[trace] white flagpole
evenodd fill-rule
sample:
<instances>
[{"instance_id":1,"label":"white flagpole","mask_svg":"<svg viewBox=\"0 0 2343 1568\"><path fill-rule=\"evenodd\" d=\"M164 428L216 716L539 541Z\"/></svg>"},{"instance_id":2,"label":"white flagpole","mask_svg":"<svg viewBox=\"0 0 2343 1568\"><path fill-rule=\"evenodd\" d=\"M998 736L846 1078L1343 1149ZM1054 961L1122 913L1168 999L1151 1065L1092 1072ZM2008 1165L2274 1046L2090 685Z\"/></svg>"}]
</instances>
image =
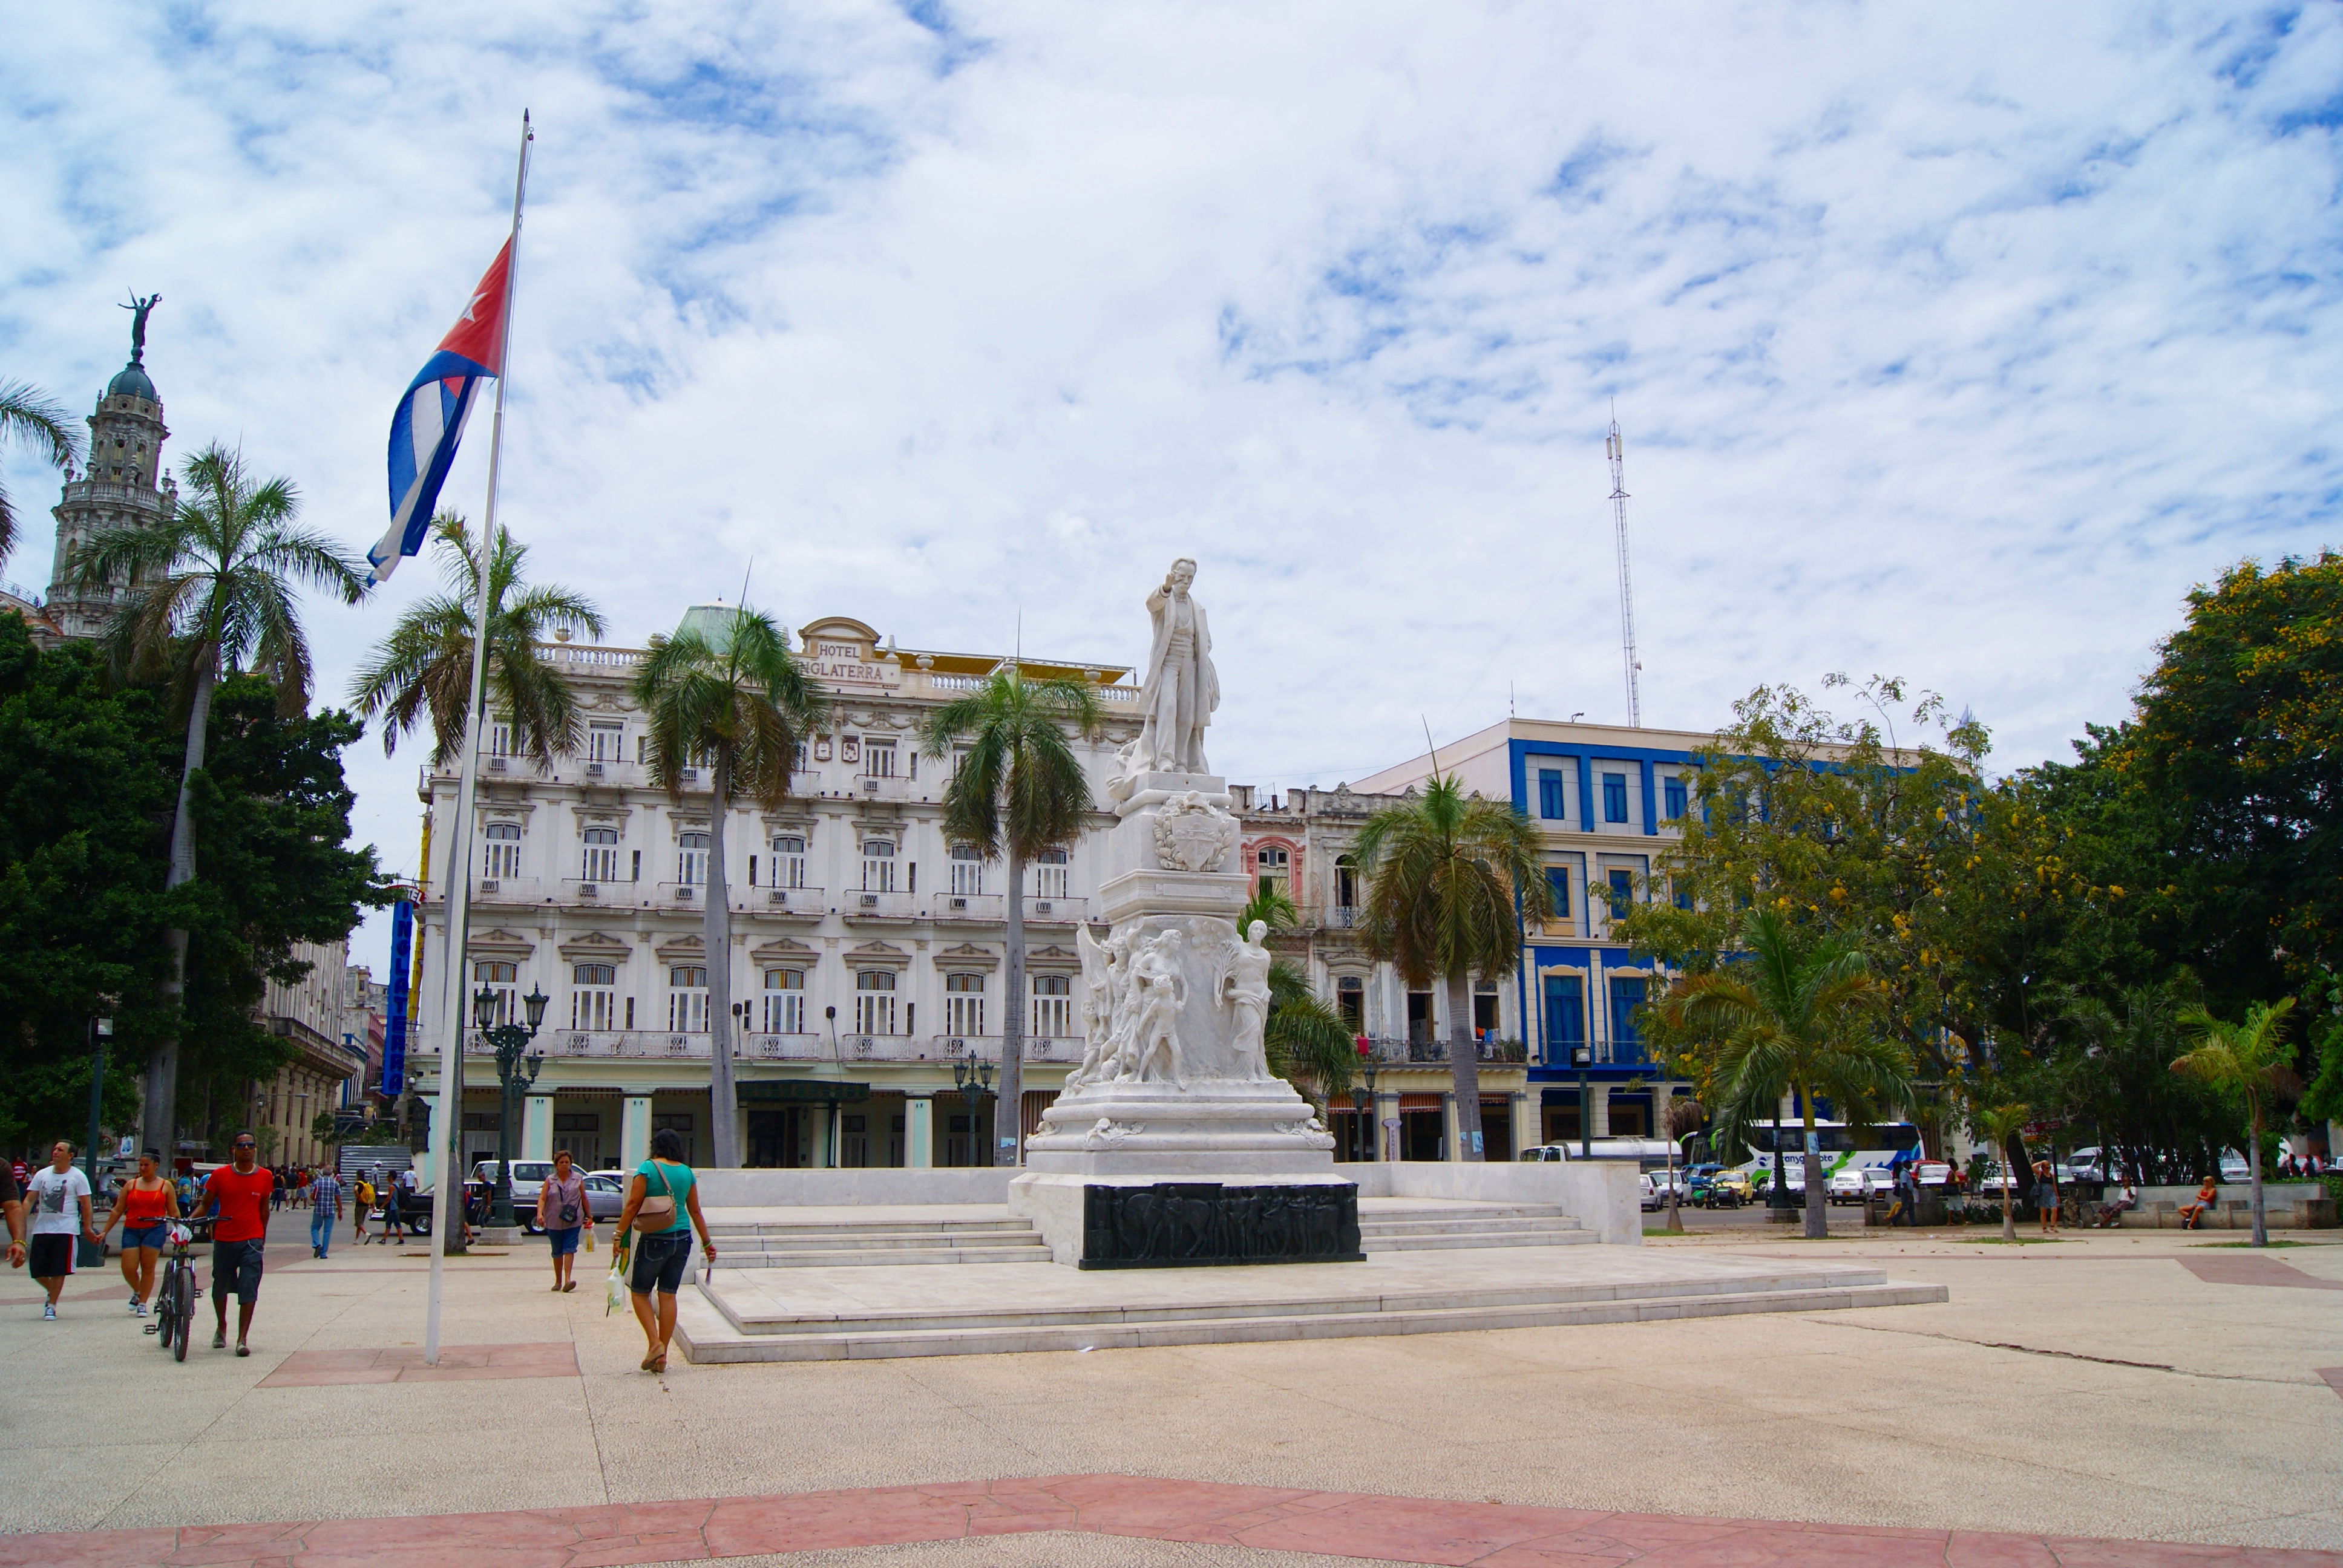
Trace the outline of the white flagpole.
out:
<instances>
[{"instance_id":1,"label":"white flagpole","mask_svg":"<svg viewBox=\"0 0 2343 1568\"><path fill-rule=\"evenodd\" d=\"M486 723L485 648L489 606L489 568L495 552L502 422L509 368L509 339L518 266L518 239L533 129L525 109L517 176L499 341L495 412L492 427L485 524L478 548L469 701L455 819L449 836L447 915L437 1114L433 1131L438 1164L430 1256L424 1364L438 1364L445 1258L451 1228L463 1224L461 1054L468 1011L467 956L472 869L471 845L481 740Z\"/></svg>"}]
</instances>

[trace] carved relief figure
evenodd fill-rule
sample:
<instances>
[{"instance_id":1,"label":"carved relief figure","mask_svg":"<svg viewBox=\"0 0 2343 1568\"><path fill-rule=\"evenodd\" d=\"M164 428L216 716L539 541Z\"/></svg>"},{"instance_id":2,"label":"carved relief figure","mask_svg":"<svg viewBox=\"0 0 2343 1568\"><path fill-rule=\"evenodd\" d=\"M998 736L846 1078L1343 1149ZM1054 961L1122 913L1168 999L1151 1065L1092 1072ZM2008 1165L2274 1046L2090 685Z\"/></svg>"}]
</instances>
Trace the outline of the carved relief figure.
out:
<instances>
[{"instance_id":1,"label":"carved relief figure","mask_svg":"<svg viewBox=\"0 0 2343 1568\"><path fill-rule=\"evenodd\" d=\"M1216 990L1235 1014L1233 1041L1240 1077L1259 1080L1270 1078L1265 1053L1265 1025L1272 998L1268 977L1274 958L1265 945L1266 923L1258 920L1252 922L1245 939L1227 943L1222 950L1216 970Z\"/></svg>"},{"instance_id":2,"label":"carved relief figure","mask_svg":"<svg viewBox=\"0 0 2343 1568\"><path fill-rule=\"evenodd\" d=\"M1157 859L1164 869L1193 872L1218 871L1237 847L1242 833L1234 816L1212 805L1202 792L1192 790L1173 795L1155 814L1154 833Z\"/></svg>"},{"instance_id":3,"label":"carved relief figure","mask_svg":"<svg viewBox=\"0 0 2343 1568\"><path fill-rule=\"evenodd\" d=\"M1085 1036L1084 1056L1079 1068L1067 1080L1069 1089L1115 1077L1116 1024L1130 942L1129 930L1114 932L1103 944L1091 936L1086 925L1077 928L1077 941L1082 966L1083 991L1081 1007Z\"/></svg>"},{"instance_id":4,"label":"carved relief figure","mask_svg":"<svg viewBox=\"0 0 2343 1568\"><path fill-rule=\"evenodd\" d=\"M1184 984L1178 966L1183 934L1177 928L1164 930L1141 948L1130 965L1131 1026L1122 1044L1121 1077L1141 1081L1168 1080L1185 1089L1177 1029L1179 1013L1184 1002Z\"/></svg>"},{"instance_id":5,"label":"carved relief figure","mask_svg":"<svg viewBox=\"0 0 2343 1568\"><path fill-rule=\"evenodd\" d=\"M1164 581L1145 601L1154 627L1141 701L1143 724L1136 759L1152 771L1209 773L1202 747L1203 735L1221 696L1211 656L1211 639L1203 607L1190 595L1197 563L1185 558L1174 562Z\"/></svg>"}]
</instances>

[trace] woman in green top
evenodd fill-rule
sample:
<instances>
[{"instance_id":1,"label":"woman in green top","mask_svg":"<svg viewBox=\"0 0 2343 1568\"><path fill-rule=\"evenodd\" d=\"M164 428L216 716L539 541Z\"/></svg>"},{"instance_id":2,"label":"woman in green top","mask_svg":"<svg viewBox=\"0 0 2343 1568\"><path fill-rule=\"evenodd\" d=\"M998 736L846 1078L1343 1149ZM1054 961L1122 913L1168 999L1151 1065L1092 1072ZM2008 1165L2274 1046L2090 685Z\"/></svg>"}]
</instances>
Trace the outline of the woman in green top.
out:
<instances>
[{"instance_id":1,"label":"woman in green top","mask_svg":"<svg viewBox=\"0 0 2343 1568\"><path fill-rule=\"evenodd\" d=\"M695 1172L683 1161L682 1136L672 1129L660 1129L651 1138L651 1155L632 1176L616 1231L620 1237L632 1235L633 1256L628 1283L634 1311L647 1336L648 1351L640 1367L646 1372L663 1372L677 1318L676 1297L689 1262L692 1230L697 1226L710 1269L717 1251L699 1207ZM646 1201L671 1200L671 1224L635 1233L635 1220Z\"/></svg>"}]
</instances>

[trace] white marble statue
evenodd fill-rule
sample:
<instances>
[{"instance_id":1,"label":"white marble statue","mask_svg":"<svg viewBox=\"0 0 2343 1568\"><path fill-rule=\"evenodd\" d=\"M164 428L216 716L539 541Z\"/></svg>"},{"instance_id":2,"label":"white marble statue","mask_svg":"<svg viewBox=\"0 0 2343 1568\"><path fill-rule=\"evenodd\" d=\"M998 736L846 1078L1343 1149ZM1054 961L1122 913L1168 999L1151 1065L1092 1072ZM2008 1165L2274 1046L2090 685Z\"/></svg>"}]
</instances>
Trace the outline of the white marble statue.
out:
<instances>
[{"instance_id":1,"label":"white marble statue","mask_svg":"<svg viewBox=\"0 0 2343 1568\"><path fill-rule=\"evenodd\" d=\"M1220 699L1219 682L1211 657L1211 640L1204 609L1189 591L1197 568L1194 560L1183 558L1174 562L1162 584L1145 601L1152 620L1152 638L1141 699L1143 726L1134 759L1146 771L1209 774L1202 738Z\"/></svg>"},{"instance_id":2,"label":"white marble statue","mask_svg":"<svg viewBox=\"0 0 2343 1568\"><path fill-rule=\"evenodd\" d=\"M1102 942L1092 937L1087 925L1077 926L1077 943L1081 963L1083 989L1081 1009L1085 1041L1083 1060L1066 1083L1070 1088L1115 1076L1116 1020L1131 934L1129 929L1118 930Z\"/></svg>"},{"instance_id":3,"label":"white marble statue","mask_svg":"<svg viewBox=\"0 0 2343 1568\"><path fill-rule=\"evenodd\" d=\"M1255 1081L1270 1078L1265 1050L1265 1026L1272 998L1268 977L1274 958L1265 945L1266 922L1256 920L1251 923L1246 938L1228 943L1222 951L1215 987L1236 1016L1232 1042L1240 1076Z\"/></svg>"},{"instance_id":4,"label":"white marble statue","mask_svg":"<svg viewBox=\"0 0 2343 1568\"><path fill-rule=\"evenodd\" d=\"M1185 1000L1185 986L1181 965L1182 932L1176 928L1165 930L1141 948L1129 966L1130 1017L1121 1044L1120 1077L1139 1081L1169 1081L1178 1087L1185 1087L1178 1030L1179 1016Z\"/></svg>"}]
</instances>

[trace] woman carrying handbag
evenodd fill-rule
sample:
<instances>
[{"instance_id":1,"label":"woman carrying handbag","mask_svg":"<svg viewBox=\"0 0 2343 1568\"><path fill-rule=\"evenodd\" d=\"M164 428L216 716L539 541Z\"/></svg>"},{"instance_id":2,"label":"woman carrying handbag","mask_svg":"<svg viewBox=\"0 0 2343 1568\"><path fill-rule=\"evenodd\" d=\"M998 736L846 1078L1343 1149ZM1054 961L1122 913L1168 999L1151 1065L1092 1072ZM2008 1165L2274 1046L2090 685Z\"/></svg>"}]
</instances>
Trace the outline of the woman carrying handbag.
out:
<instances>
[{"instance_id":1,"label":"woman carrying handbag","mask_svg":"<svg viewBox=\"0 0 2343 1568\"><path fill-rule=\"evenodd\" d=\"M640 1369L663 1373L677 1317L676 1297L689 1260L692 1231L696 1226L711 1269L717 1251L699 1207L695 1173L683 1161L682 1136L670 1128L653 1133L650 1156L631 1178L617 1228L621 1236L631 1232L632 1258L628 1284L633 1309L646 1334L648 1349Z\"/></svg>"}]
</instances>

